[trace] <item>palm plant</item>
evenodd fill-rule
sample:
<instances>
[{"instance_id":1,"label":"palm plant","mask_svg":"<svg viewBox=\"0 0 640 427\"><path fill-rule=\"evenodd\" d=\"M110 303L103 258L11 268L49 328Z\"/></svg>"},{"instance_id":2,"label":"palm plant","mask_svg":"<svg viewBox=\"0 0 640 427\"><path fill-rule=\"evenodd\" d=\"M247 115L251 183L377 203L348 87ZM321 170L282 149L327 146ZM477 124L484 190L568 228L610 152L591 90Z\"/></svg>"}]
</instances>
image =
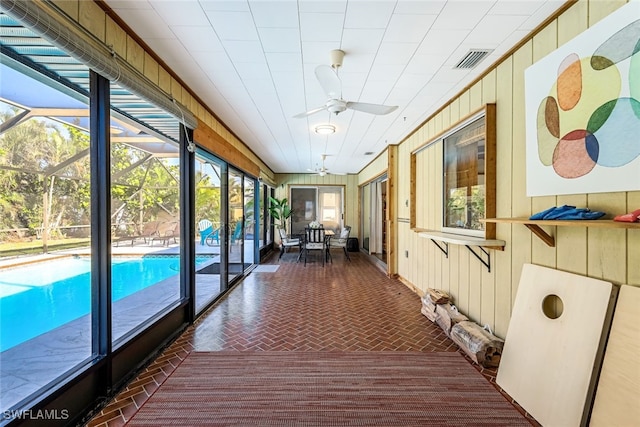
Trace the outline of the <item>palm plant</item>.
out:
<instances>
[{"instance_id":1,"label":"palm plant","mask_svg":"<svg viewBox=\"0 0 640 427\"><path fill-rule=\"evenodd\" d=\"M288 199L284 198L280 200L276 198L269 196L270 203L269 210L270 217L279 222L274 224L278 227L286 230L286 223L287 219L291 216L293 212L291 208L288 203Z\"/></svg>"}]
</instances>

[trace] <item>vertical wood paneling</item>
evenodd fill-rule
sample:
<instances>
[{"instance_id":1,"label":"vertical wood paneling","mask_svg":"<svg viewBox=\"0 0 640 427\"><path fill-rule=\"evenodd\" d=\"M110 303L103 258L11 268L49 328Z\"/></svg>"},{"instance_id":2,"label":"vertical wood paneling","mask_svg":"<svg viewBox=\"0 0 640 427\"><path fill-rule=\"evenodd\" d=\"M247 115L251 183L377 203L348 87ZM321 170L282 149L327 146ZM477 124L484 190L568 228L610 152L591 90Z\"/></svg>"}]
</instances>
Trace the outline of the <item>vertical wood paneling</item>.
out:
<instances>
[{"instance_id":1,"label":"vertical wood paneling","mask_svg":"<svg viewBox=\"0 0 640 427\"><path fill-rule=\"evenodd\" d=\"M121 57L126 58L126 50L127 36L124 30L115 23L110 17L106 17L105 28L105 43L110 46L111 46L114 52Z\"/></svg>"},{"instance_id":2,"label":"vertical wood paneling","mask_svg":"<svg viewBox=\"0 0 640 427\"><path fill-rule=\"evenodd\" d=\"M574 4L557 19L557 25L558 47L569 41L573 38L587 29L588 21L588 2L581 1Z\"/></svg>"},{"instance_id":3,"label":"vertical wood paneling","mask_svg":"<svg viewBox=\"0 0 640 427\"><path fill-rule=\"evenodd\" d=\"M542 58L557 48L557 21L552 21L549 25L533 38L532 49L532 58L534 63ZM555 248L550 248L539 239L532 239L532 248L531 259L534 264L555 268L556 260L556 253ZM537 212L542 211L557 204L555 196L547 196L543 197L536 197L531 200L531 208L532 212Z\"/></svg>"},{"instance_id":4,"label":"vertical wood paneling","mask_svg":"<svg viewBox=\"0 0 640 427\"><path fill-rule=\"evenodd\" d=\"M588 229L588 275L617 283L626 283L626 267L622 261L627 259L626 246L626 231L622 229ZM626 212L626 193L618 192L614 193L597 193L588 195L588 207L594 211L603 211L611 214L615 213Z\"/></svg>"},{"instance_id":5,"label":"vertical wood paneling","mask_svg":"<svg viewBox=\"0 0 640 427\"><path fill-rule=\"evenodd\" d=\"M627 230L627 279L626 283L631 285L640 286L640 230ZM632 211L640 208L640 191L636 192L629 192L627 198L627 211Z\"/></svg>"},{"instance_id":6,"label":"vertical wood paneling","mask_svg":"<svg viewBox=\"0 0 640 427\"><path fill-rule=\"evenodd\" d=\"M513 56L513 74L512 79L513 101L512 105L513 115L512 186L512 212L514 216L523 216L527 217L531 215L531 199L526 196L525 133L524 81L524 70L532 64L532 41L523 45ZM517 242L512 249L512 305L515 298L523 264L531 262L531 233L524 227L515 226L512 230L512 242Z\"/></svg>"},{"instance_id":7,"label":"vertical wood paneling","mask_svg":"<svg viewBox=\"0 0 640 427\"><path fill-rule=\"evenodd\" d=\"M78 18L78 22L98 39L103 42L105 41L106 15L104 11L93 1L79 1Z\"/></svg>"},{"instance_id":8,"label":"vertical wood paneling","mask_svg":"<svg viewBox=\"0 0 640 427\"><path fill-rule=\"evenodd\" d=\"M469 317L477 321L481 321L482 286L482 281L483 275L482 271L487 269L476 259L470 253L469 272L469 307L467 312ZM469 251L465 248L468 253ZM475 248L476 252L477 248Z\"/></svg>"},{"instance_id":9,"label":"vertical wood paneling","mask_svg":"<svg viewBox=\"0 0 640 427\"><path fill-rule=\"evenodd\" d=\"M159 65L155 59L152 56L145 52L144 69L144 75L151 81L158 86L159 80Z\"/></svg>"},{"instance_id":10,"label":"vertical wood paneling","mask_svg":"<svg viewBox=\"0 0 640 427\"><path fill-rule=\"evenodd\" d=\"M469 91L468 90L466 91L460 95L459 100L459 111L460 117L464 117L468 116L471 112Z\"/></svg>"},{"instance_id":11,"label":"vertical wood paneling","mask_svg":"<svg viewBox=\"0 0 640 427\"><path fill-rule=\"evenodd\" d=\"M78 21L79 17L79 5L80 1L76 0L53 0L53 3L69 16L72 20Z\"/></svg>"},{"instance_id":12,"label":"vertical wood paneling","mask_svg":"<svg viewBox=\"0 0 640 427\"><path fill-rule=\"evenodd\" d=\"M483 81L479 81L470 88L469 93L469 107L470 111L475 111L479 110L484 106L485 102L483 102Z\"/></svg>"},{"instance_id":13,"label":"vertical wood paneling","mask_svg":"<svg viewBox=\"0 0 640 427\"><path fill-rule=\"evenodd\" d=\"M576 227L556 227L556 253L557 257L556 268L565 271L585 275L587 274L587 229ZM557 205L568 205L580 207L585 207L587 199L586 195L562 195L557 198Z\"/></svg>"},{"instance_id":14,"label":"vertical wood paneling","mask_svg":"<svg viewBox=\"0 0 640 427\"><path fill-rule=\"evenodd\" d=\"M143 73L144 71L144 55L145 53L143 49L131 36L127 36L127 53L126 58L127 62L140 72Z\"/></svg>"},{"instance_id":15,"label":"vertical wood paneling","mask_svg":"<svg viewBox=\"0 0 640 427\"><path fill-rule=\"evenodd\" d=\"M593 25L616 10L620 7L627 3L627 0L592 0L588 2L589 4L589 26Z\"/></svg>"},{"instance_id":16,"label":"vertical wood paneling","mask_svg":"<svg viewBox=\"0 0 640 427\"><path fill-rule=\"evenodd\" d=\"M496 78L499 83L496 88L497 141L496 156L496 217L512 217L512 186L511 182L512 174L513 109L512 59L508 58L496 69ZM506 336L512 306L511 285L512 281L511 272L511 255L513 247L511 235L511 225L498 223L496 231L497 238L505 240L507 244L504 251L493 251L493 259L496 284L495 299L495 323L489 323L494 325L494 332L501 337Z\"/></svg>"}]
</instances>

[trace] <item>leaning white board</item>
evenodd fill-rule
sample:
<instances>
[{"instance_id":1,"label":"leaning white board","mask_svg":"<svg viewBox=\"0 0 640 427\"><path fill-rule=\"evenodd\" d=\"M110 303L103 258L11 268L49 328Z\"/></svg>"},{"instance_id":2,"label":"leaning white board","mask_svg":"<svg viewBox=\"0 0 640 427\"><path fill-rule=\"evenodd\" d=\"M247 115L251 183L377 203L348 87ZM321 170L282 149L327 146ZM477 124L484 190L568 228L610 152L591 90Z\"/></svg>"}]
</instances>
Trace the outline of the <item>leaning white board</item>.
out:
<instances>
[{"instance_id":1,"label":"leaning white board","mask_svg":"<svg viewBox=\"0 0 640 427\"><path fill-rule=\"evenodd\" d=\"M635 426L640 425L640 287L622 285L618 298L595 397L595 400L590 422L590 427L607 426Z\"/></svg>"},{"instance_id":2,"label":"leaning white board","mask_svg":"<svg viewBox=\"0 0 640 427\"><path fill-rule=\"evenodd\" d=\"M595 376L593 371L600 366L603 330L608 329L615 292L614 286L608 282L525 263L522 272L497 376L497 383L516 401L539 422L545 426L585 426L593 392ZM556 318L549 318L542 309L546 297L556 295L562 302L562 314Z\"/></svg>"}]
</instances>

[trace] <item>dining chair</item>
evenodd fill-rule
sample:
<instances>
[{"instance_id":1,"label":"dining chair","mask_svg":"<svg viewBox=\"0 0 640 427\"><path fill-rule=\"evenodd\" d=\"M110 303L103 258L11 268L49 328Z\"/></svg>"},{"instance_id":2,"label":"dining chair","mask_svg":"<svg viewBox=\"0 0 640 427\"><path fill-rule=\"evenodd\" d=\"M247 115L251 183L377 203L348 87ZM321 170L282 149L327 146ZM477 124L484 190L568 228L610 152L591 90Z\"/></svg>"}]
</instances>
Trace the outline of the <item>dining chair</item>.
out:
<instances>
[{"instance_id":1,"label":"dining chair","mask_svg":"<svg viewBox=\"0 0 640 427\"><path fill-rule=\"evenodd\" d=\"M349 237L351 226L344 226L339 236L333 237L330 240L329 250L332 248L342 248L345 254L346 258L350 261L350 257L347 248L347 244Z\"/></svg>"},{"instance_id":2,"label":"dining chair","mask_svg":"<svg viewBox=\"0 0 640 427\"><path fill-rule=\"evenodd\" d=\"M309 228L305 228L303 249L304 251L304 265L306 266L308 254L310 250L319 250L321 254L322 262L324 267L326 255L326 237L324 228Z\"/></svg>"},{"instance_id":3,"label":"dining chair","mask_svg":"<svg viewBox=\"0 0 640 427\"><path fill-rule=\"evenodd\" d=\"M278 230L281 242L279 260L287 249L291 247L298 247L302 251L302 240L299 238L293 238L286 234L286 230L282 228L278 228Z\"/></svg>"}]
</instances>

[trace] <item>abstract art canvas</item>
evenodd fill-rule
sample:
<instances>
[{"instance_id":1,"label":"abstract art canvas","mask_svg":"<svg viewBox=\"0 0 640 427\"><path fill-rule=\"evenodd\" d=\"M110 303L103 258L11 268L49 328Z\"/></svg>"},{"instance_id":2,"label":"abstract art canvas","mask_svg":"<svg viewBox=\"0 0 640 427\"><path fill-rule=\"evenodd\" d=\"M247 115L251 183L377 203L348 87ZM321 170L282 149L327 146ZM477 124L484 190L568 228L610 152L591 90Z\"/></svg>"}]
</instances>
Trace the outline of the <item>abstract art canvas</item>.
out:
<instances>
[{"instance_id":1,"label":"abstract art canvas","mask_svg":"<svg viewBox=\"0 0 640 427\"><path fill-rule=\"evenodd\" d=\"M525 73L527 196L534 196L640 190L640 1L633 0L528 68Z\"/></svg>"}]
</instances>

